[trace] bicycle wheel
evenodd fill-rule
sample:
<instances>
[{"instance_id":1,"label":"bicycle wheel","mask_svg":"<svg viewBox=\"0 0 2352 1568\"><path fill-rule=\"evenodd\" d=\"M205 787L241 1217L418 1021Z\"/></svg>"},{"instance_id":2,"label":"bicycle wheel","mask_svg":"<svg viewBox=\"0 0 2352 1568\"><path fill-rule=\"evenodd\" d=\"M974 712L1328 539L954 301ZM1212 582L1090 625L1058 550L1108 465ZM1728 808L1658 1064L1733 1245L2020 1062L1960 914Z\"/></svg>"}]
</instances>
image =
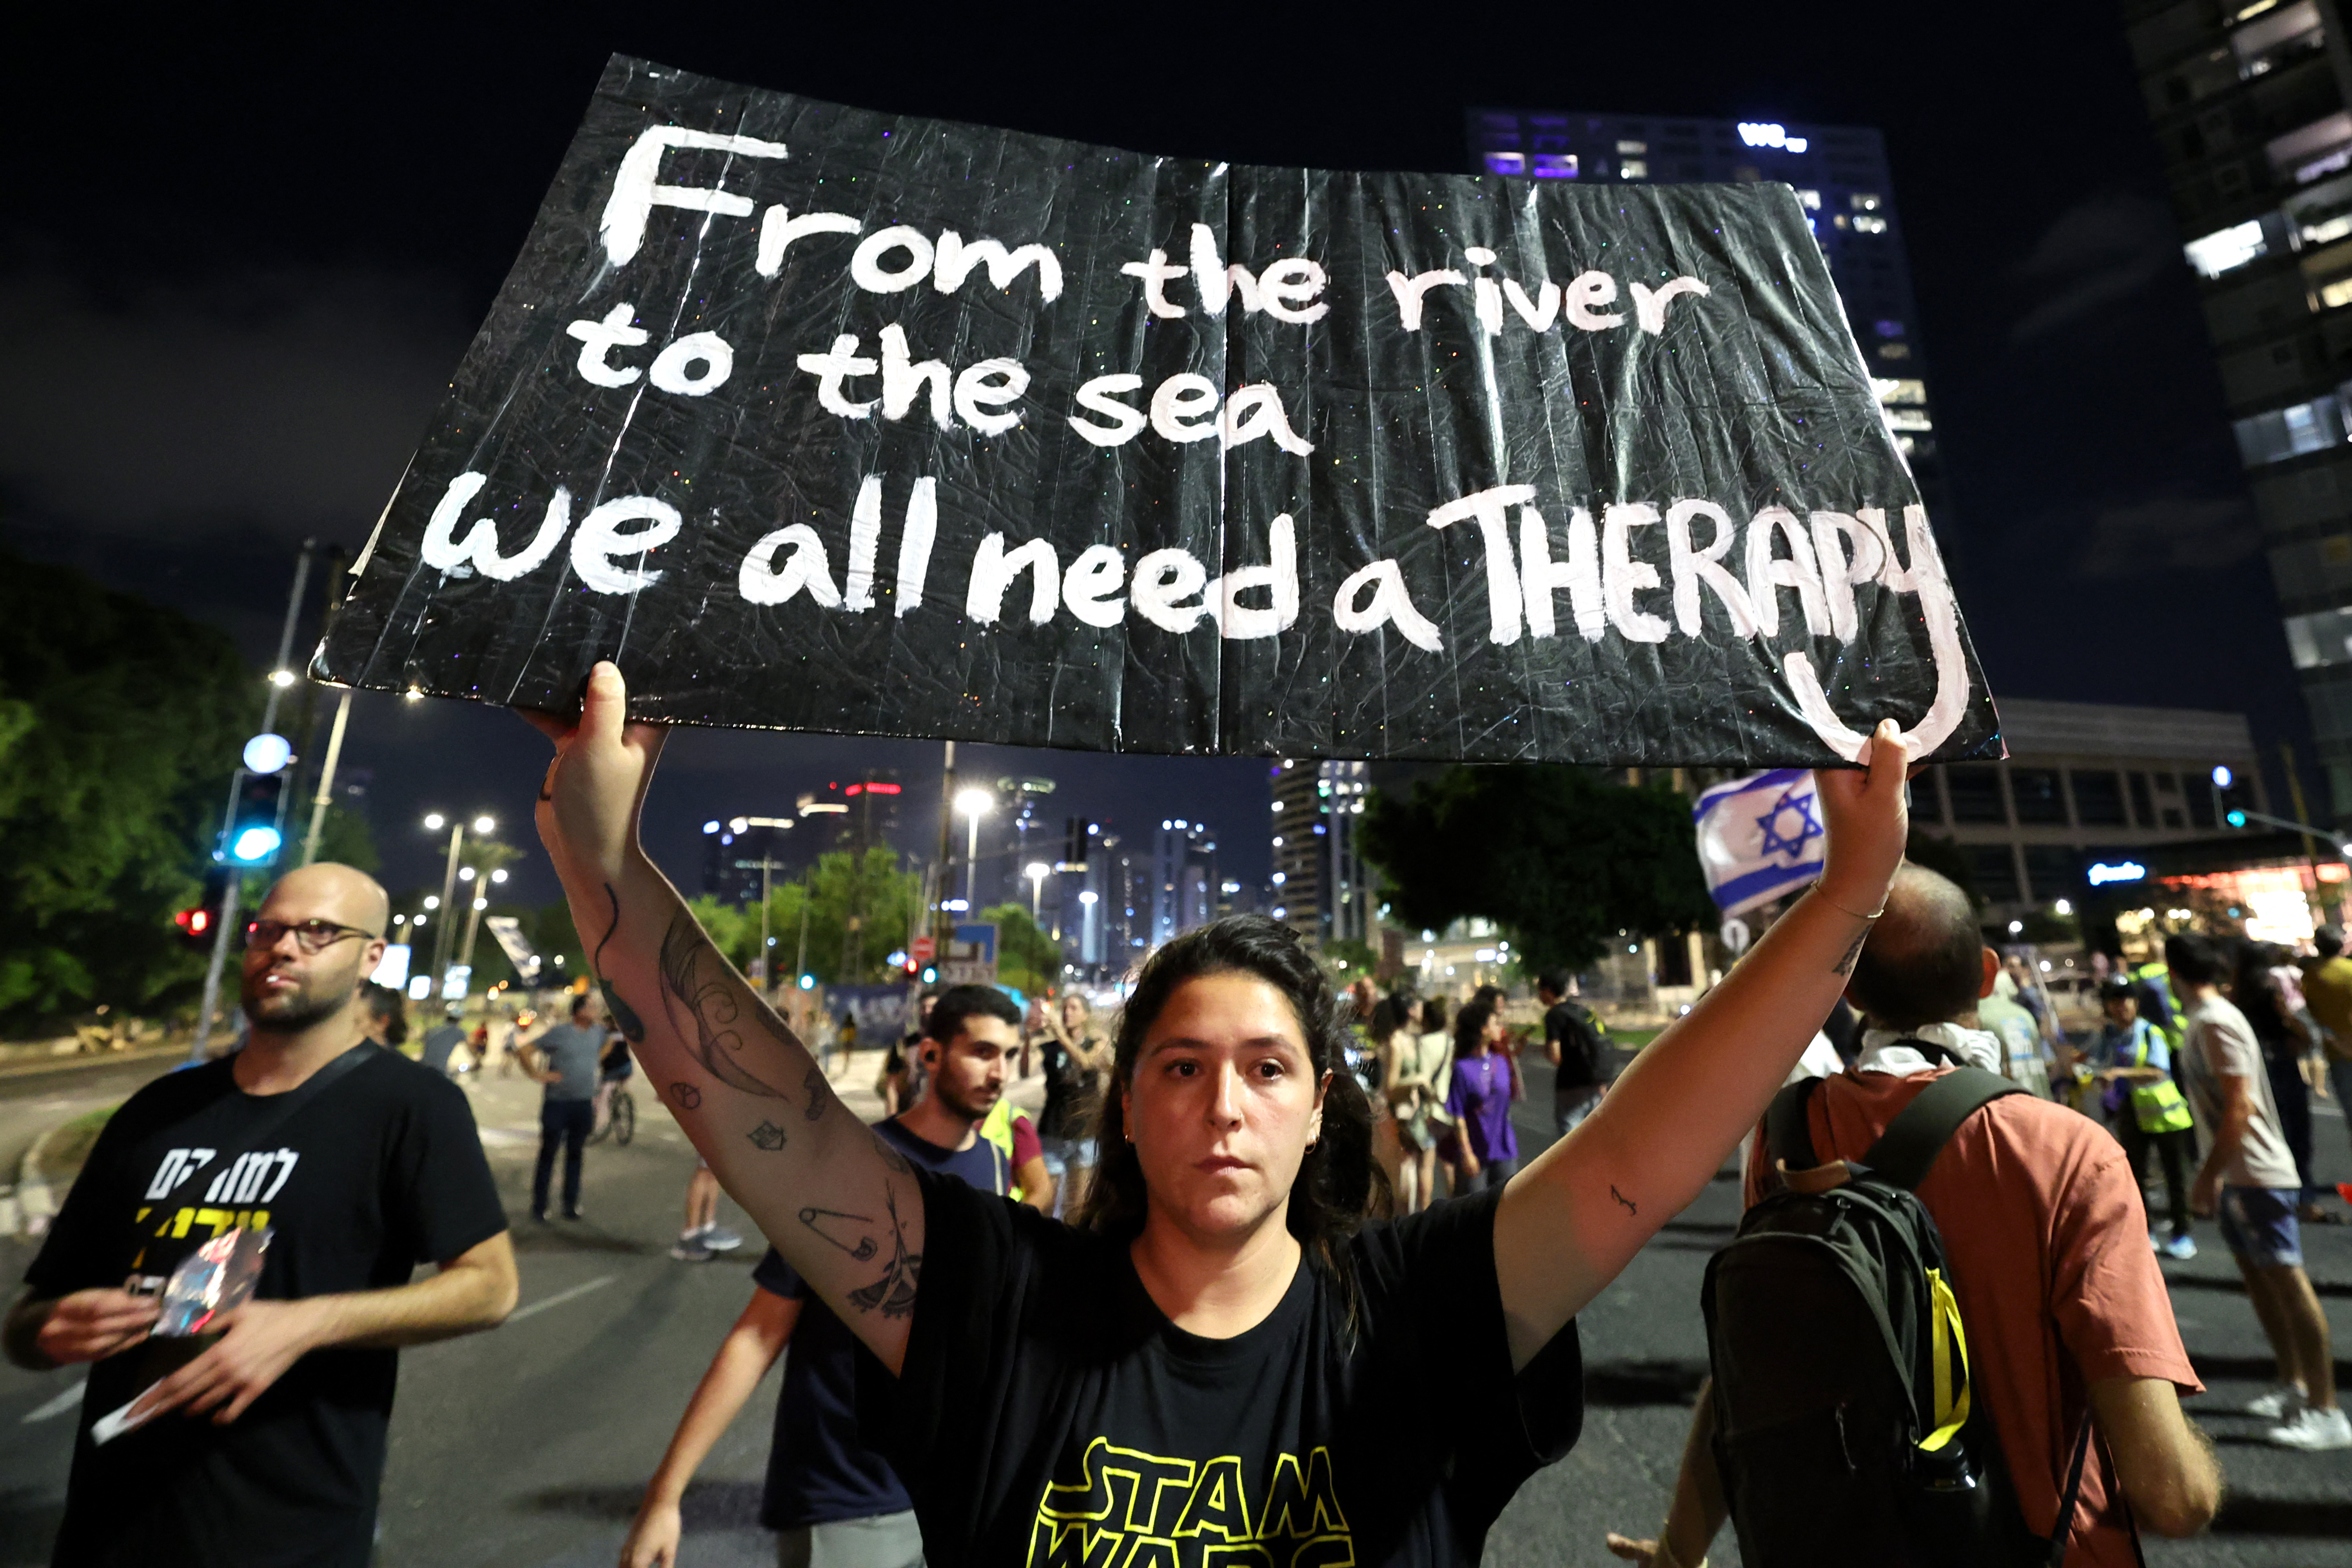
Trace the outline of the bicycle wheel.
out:
<instances>
[{"instance_id":1,"label":"bicycle wheel","mask_svg":"<svg viewBox=\"0 0 2352 1568\"><path fill-rule=\"evenodd\" d=\"M625 1146L633 1140L635 1120L633 1097L624 1089L615 1089L611 1107L610 1127L615 1145Z\"/></svg>"}]
</instances>

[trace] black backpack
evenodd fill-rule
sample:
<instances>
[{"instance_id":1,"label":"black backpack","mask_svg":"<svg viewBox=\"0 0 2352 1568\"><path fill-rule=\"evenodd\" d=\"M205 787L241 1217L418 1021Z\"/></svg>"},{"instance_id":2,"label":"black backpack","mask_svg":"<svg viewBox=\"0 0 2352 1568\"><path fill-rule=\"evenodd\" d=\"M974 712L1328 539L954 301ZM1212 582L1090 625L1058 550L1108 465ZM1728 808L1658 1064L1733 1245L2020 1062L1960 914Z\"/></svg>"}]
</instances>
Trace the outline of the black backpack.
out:
<instances>
[{"instance_id":1,"label":"black backpack","mask_svg":"<svg viewBox=\"0 0 2352 1568\"><path fill-rule=\"evenodd\" d=\"M1806 1108L1823 1079L1809 1079L1782 1089L1767 1112L1767 1146L1790 1184L1748 1209L1734 1239L1708 1263L1703 1294L1713 1378L1714 1453L1742 1554L1749 1568L1995 1568L2062 1563L2074 1518L2091 1426L2085 1412L2053 1538L2025 1527L1986 1404L1973 1395L1967 1342L1937 1226L1913 1193L1957 1127L1992 1100L2023 1090L1994 1073L1962 1066L1917 1094L1859 1162L1817 1163Z\"/></svg>"}]
</instances>

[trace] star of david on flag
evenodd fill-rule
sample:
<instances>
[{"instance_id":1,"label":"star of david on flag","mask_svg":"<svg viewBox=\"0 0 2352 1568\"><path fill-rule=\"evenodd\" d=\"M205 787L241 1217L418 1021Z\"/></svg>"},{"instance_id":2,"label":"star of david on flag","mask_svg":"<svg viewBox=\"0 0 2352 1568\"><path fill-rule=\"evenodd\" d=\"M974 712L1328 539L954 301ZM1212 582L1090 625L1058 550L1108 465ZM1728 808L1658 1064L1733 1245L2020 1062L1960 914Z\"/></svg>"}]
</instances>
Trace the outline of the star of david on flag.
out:
<instances>
[{"instance_id":1,"label":"star of david on flag","mask_svg":"<svg viewBox=\"0 0 2352 1568\"><path fill-rule=\"evenodd\" d=\"M1694 810L1697 853L1713 899L1727 916L1750 909L1803 887L1820 876L1827 841L1811 771L1781 768L1717 785L1700 795Z\"/></svg>"}]
</instances>

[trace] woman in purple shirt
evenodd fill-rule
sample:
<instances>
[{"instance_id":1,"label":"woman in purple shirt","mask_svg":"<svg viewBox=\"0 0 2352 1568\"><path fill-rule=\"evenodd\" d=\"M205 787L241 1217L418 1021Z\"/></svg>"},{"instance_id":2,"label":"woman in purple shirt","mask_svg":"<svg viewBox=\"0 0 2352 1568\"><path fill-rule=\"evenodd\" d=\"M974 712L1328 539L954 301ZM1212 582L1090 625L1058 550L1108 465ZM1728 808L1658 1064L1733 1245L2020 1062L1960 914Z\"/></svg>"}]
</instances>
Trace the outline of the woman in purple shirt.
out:
<instances>
[{"instance_id":1,"label":"woman in purple shirt","mask_svg":"<svg viewBox=\"0 0 2352 1568\"><path fill-rule=\"evenodd\" d=\"M1514 1082L1508 1059L1497 1052L1505 1033L1499 1012L1489 1003L1475 1001L1462 1008L1455 1020L1455 1059L1445 1109L1455 1118L1458 1160L1454 1190L1456 1195L1505 1184L1517 1168L1517 1146L1509 1113Z\"/></svg>"}]
</instances>

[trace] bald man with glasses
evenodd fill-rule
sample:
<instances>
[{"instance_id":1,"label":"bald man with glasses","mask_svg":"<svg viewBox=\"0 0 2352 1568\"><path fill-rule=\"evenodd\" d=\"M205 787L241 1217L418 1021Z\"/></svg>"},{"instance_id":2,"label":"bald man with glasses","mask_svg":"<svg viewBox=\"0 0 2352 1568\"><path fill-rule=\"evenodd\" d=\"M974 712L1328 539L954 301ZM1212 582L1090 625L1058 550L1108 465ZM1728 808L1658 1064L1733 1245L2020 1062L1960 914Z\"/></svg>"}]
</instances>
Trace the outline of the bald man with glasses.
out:
<instances>
[{"instance_id":1,"label":"bald man with glasses","mask_svg":"<svg viewBox=\"0 0 2352 1568\"><path fill-rule=\"evenodd\" d=\"M514 1306L518 1279L505 1218L464 1093L443 1076L372 1042L362 988L386 950L387 897L369 876L331 863L290 872L271 889L246 930L240 994L250 1033L236 1056L165 1077L140 1090L108 1122L30 1269L4 1330L8 1358L32 1369L92 1363L54 1563L368 1563L400 1347L493 1328ZM203 1243L238 1228L269 1235L256 1295L196 1338L150 1338L165 1279ZM92 1424L128 1406L133 1425L100 1444ZM411 1280L418 1262L437 1265L430 1277Z\"/></svg>"}]
</instances>

